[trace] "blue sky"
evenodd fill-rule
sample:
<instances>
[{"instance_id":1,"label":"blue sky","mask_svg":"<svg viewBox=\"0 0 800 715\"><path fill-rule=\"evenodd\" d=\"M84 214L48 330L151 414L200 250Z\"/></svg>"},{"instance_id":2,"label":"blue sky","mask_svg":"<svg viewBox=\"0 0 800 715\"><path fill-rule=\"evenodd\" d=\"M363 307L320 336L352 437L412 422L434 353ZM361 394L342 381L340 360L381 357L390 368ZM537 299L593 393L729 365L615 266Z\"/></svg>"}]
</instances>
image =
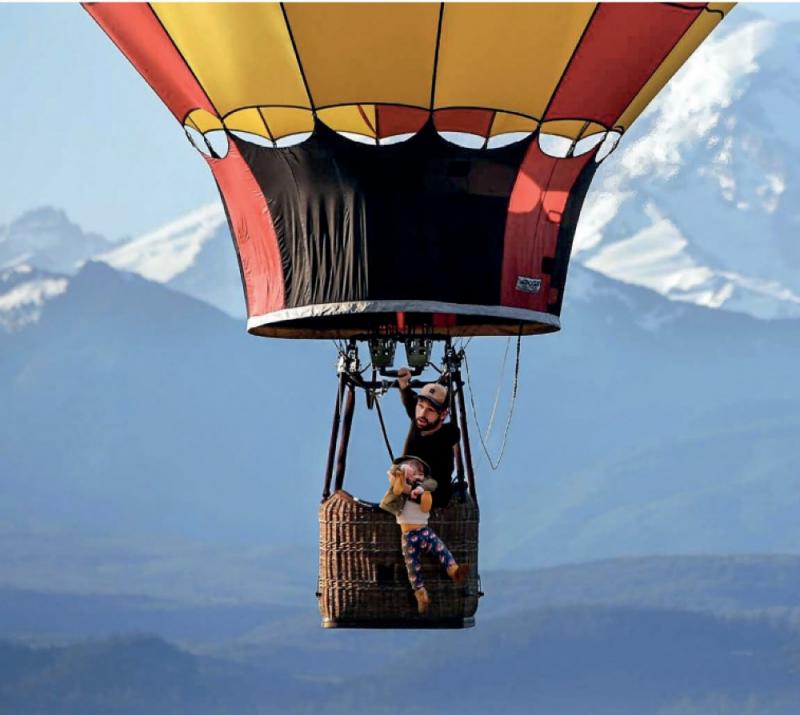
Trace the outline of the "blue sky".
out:
<instances>
[{"instance_id":1,"label":"blue sky","mask_svg":"<svg viewBox=\"0 0 800 715\"><path fill-rule=\"evenodd\" d=\"M142 79L78 4L0 4L0 94L3 99L2 135L6 182L0 196L0 225L14 219L24 211L44 204L62 208L86 230L96 231L114 239L148 230L218 197L211 175L202 159L187 141L182 129Z\"/></svg>"},{"instance_id":2,"label":"blue sky","mask_svg":"<svg viewBox=\"0 0 800 715\"><path fill-rule=\"evenodd\" d=\"M116 239L145 232L217 198L216 187L203 160L186 140L182 130L160 101L78 4L4 4L0 3L0 94L4 108L0 125L4 151L4 185L0 197L0 226L30 209L47 204L63 209L85 229ZM748 8L781 22L800 20L800 3L774 4L746 4Z\"/></svg>"}]
</instances>

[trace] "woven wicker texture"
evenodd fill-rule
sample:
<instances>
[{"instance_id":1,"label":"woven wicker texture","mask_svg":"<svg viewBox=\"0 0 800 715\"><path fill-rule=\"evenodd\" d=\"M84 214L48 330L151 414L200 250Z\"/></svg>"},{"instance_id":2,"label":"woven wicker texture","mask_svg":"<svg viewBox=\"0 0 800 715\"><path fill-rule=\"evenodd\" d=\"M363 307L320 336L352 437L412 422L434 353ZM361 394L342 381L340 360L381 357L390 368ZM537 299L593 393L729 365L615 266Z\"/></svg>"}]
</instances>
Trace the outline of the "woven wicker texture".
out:
<instances>
[{"instance_id":1,"label":"woven wicker texture","mask_svg":"<svg viewBox=\"0 0 800 715\"><path fill-rule=\"evenodd\" d=\"M401 551L401 531L393 516L374 505L360 501L340 489L322 504L320 510L320 552L319 603L324 625L378 627L399 622L410 627L435 627L448 623L452 625L474 615L478 602L478 508L467 495L463 504L456 496L445 509L433 510L429 524L447 545L458 563L470 565L470 574L463 584L456 585L448 578L437 559L423 554L423 576L431 601L428 614L419 616Z\"/></svg>"}]
</instances>

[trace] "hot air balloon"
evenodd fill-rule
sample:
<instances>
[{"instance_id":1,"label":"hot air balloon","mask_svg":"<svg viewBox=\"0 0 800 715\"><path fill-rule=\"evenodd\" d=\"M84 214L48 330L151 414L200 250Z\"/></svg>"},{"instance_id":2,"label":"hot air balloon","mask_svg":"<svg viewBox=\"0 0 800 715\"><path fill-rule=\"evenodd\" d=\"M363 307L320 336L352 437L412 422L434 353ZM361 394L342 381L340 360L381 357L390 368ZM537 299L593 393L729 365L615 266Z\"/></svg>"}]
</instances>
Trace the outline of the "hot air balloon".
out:
<instances>
[{"instance_id":1,"label":"hot air balloon","mask_svg":"<svg viewBox=\"0 0 800 715\"><path fill-rule=\"evenodd\" d=\"M221 193L241 271L250 333L268 337L341 339L337 396L320 513L320 606L325 626L465 627L473 624L478 601L477 548L478 510L461 375L462 352L452 341L461 336L521 336L558 331L571 247L583 200L596 169L648 103L731 8L733 3L413 3L198 3L98 4L84 6L167 106L207 162ZM402 341L417 375L428 365L434 342L445 344L441 370L449 379L453 418L461 427L456 496L432 518L457 558L473 564L473 574L458 590L434 571L427 577L436 607L423 618L417 615L397 546L396 527L388 515L342 490L356 390L365 390L370 408L392 386L394 345ZM364 377L358 350L368 343L373 377Z\"/></svg>"}]
</instances>

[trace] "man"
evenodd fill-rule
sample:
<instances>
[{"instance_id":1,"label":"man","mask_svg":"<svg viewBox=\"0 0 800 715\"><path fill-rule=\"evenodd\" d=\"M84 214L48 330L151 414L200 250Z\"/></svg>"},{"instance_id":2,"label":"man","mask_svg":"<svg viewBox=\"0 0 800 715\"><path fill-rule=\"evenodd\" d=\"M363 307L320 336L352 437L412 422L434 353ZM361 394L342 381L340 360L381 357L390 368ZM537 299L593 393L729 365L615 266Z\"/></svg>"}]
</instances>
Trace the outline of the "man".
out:
<instances>
[{"instance_id":1,"label":"man","mask_svg":"<svg viewBox=\"0 0 800 715\"><path fill-rule=\"evenodd\" d=\"M423 460L430 466L430 475L439 485L433 493L433 508L446 506L450 498L452 490L451 481L455 458L455 451L460 441L460 430L454 423L445 421L448 415L448 389L439 383L429 383L423 386L418 395L410 388L411 372L405 367L398 370L398 381L402 403L412 421L402 454L415 456Z\"/></svg>"}]
</instances>

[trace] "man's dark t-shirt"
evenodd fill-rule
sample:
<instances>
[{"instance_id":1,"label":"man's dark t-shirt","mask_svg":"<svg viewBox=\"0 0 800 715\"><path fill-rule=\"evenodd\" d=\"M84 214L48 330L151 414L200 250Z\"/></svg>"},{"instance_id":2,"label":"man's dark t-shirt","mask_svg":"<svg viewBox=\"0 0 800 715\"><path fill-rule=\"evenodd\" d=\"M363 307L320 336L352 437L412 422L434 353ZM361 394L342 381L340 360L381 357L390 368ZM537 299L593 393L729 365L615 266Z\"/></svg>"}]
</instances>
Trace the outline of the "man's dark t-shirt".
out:
<instances>
[{"instance_id":1,"label":"man's dark t-shirt","mask_svg":"<svg viewBox=\"0 0 800 715\"><path fill-rule=\"evenodd\" d=\"M436 431L429 435L424 435L415 425L416 394L411 388L400 390L402 402L411 420L411 425L403 449L403 454L418 456L431 467L431 476L438 482L438 487L433 493L433 507L442 507L447 505L452 491L451 478L454 467L454 456L453 447L460 441L460 429L451 422L446 422Z\"/></svg>"}]
</instances>

